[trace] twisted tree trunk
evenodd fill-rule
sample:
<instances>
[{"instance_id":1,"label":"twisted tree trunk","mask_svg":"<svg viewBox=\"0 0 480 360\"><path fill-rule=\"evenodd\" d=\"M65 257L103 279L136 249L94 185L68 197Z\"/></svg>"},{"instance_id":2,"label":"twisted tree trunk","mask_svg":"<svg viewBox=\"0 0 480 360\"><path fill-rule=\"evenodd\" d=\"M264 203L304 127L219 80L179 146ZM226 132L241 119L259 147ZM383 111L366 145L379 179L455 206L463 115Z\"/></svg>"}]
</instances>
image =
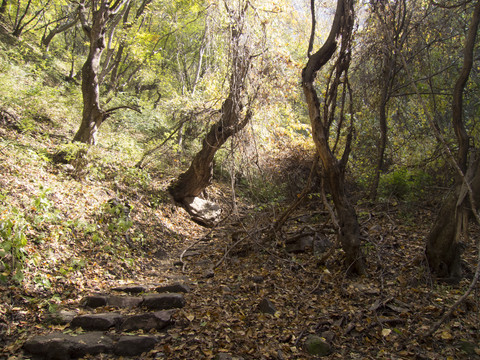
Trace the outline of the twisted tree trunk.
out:
<instances>
[{"instance_id":1,"label":"twisted tree trunk","mask_svg":"<svg viewBox=\"0 0 480 360\"><path fill-rule=\"evenodd\" d=\"M349 271L361 274L365 273L365 265L360 242L360 230L355 210L345 192L344 173L350 147L351 137L347 138L347 143L341 161L337 160L329 144L329 136L330 120L334 115L338 86L343 78L344 86L348 86L347 72L350 62L350 49L353 26L353 0L338 0L335 16L329 36L323 46L315 53L309 56L309 60L302 72L302 85L308 107L312 130L312 135L318 152L333 201L338 219L339 228L338 237L346 256L346 264ZM342 43L335 69L335 77L326 95L326 105L322 108L314 84L316 74L333 56L337 48L337 40L341 36ZM314 0L312 0L312 18L312 35L315 30ZM309 53L312 49L313 35L310 40ZM333 106L326 106L329 102Z\"/></svg>"},{"instance_id":2,"label":"twisted tree trunk","mask_svg":"<svg viewBox=\"0 0 480 360\"><path fill-rule=\"evenodd\" d=\"M90 44L89 53L87 58L82 68L82 84L83 106L82 121L79 129L72 140L94 145L96 142L96 137L99 127L107 117L107 112L101 109L99 98L99 72L101 56L105 48L105 35L108 24L116 13L130 2L130 0L117 0L110 7L110 2L105 0L101 0L99 4L97 0L91 0L92 25L88 25L88 16L84 1L80 3L80 18L84 32L88 36Z\"/></svg>"},{"instance_id":3,"label":"twisted tree trunk","mask_svg":"<svg viewBox=\"0 0 480 360\"><path fill-rule=\"evenodd\" d=\"M480 198L480 161L478 154L470 152L469 138L463 121L463 93L473 65L474 54L477 32L480 22L480 1L477 1L475 6L466 40L464 50L464 62L459 76L455 84L452 105L452 121L458 143L457 162L459 172L454 189L446 198L426 241L426 255L431 268L438 276L454 281L460 280L462 276L461 261L462 246L460 243L461 235L467 231L468 218L472 210L477 212L477 209L471 209L470 202L467 195L465 182L469 183L473 193L473 198L478 205ZM468 161L469 153L471 157L469 166Z\"/></svg>"}]
</instances>

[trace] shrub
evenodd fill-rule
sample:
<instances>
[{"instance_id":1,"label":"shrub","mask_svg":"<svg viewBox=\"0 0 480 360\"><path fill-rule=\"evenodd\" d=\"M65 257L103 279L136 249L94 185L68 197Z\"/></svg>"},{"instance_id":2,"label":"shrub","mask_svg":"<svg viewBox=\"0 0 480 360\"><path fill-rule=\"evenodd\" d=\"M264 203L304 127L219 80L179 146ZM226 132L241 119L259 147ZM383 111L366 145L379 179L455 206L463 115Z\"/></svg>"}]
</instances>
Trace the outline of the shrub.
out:
<instances>
[{"instance_id":1,"label":"shrub","mask_svg":"<svg viewBox=\"0 0 480 360\"><path fill-rule=\"evenodd\" d=\"M405 168L403 169L396 170L382 176L379 183L379 195L384 198L394 197L400 200L412 201L420 199L424 196L426 188L431 185L432 181L431 176L421 170L410 170Z\"/></svg>"}]
</instances>

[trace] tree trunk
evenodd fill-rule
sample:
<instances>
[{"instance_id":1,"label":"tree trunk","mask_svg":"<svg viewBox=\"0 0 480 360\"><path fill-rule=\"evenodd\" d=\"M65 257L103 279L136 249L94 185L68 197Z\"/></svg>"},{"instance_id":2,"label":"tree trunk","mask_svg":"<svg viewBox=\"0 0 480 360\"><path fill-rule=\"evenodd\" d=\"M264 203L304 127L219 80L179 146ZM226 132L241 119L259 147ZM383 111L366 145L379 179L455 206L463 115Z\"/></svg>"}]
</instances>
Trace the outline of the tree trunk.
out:
<instances>
[{"instance_id":1,"label":"tree trunk","mask_svg":"<svg viewBox=\"0 0 480 360\"><path fill-rule=\"evenodd\" d=\"M82 121L80 127L73 140L94 145L96 142L97 133L100 126L107 116L106 112L101 109L99 98L99 74L100 60L105 47L105 35L108 22L112 20L112 16L124 6L128 6L129 0L122 1L118 0L109 8L110 3L104 0L102 0L97 10L92 8L92 27L87 22L88 17L83 1L80 5L79 9L80 19L84 31L88 37L90 42L89 54L82 68L82 84L83 106ZM92 7L96 4L93 1Z\"/></svg>"},{"instance_id":2,"label":"tree trunk","mask_svg":"<svg viewBox=\"0 0 480 360\"><path fill-rule=\"evenodd\" d=\"M56 35L65 31L69 29L74 26L78 22L78 18L77 14L74 14L74 17L65 23L63 24L57 24L54 28L49 31L48 35L44 35L41 40L42 45L45 47L45 51L48 52L49 50L49 46L51 42ZM77 12L78 10L74 11Z\"/></svg>"},{"instance_id":3,"label":"tree trunk","mask_svg":"<svg viewBox=\"0 0 480 360\"><path fill-rule=\"evenodd\" d=\"M3 16L5 14L8 3L8 0L2 0L0 7L0 15Z\"/></svg>"},{"instance_id":4,"label":"tree trunk","mask_svg":"<svg viewBox=\"0 0 480 360\"><path fill-rule=\"evenodd\" d=\"M338 237L346 256L346 264L349 271L361 274L365 274L365 267L364 258L361 250L359 226L355 210L348 200L345 193L344 176L345 165L348 157L348 140L342 161L337 160L329 145L329 119L334 115L329 112L333 110L325 106L323 120L320 103L313 83L317 72L330 60L337 48L337 38L341 37L343 42L336 68L336 78L325 96L330 96L329 101L336 103L337 86L340 78L348 69L350 59L349 44L353 28L353 0L338 0L335 16L330 33L325 43L317 52L310 56L308 61L302 72L302 85L308 107L312 128L312 134L325 174L334 203L339 225ZM312 34L315 30L314 0L312 0ZM313 36L310 38L309 53L312 48Z\"/></svg>"},{"instance_id":5,"label":"tree trunk","mask_svg":"<svg viewBox=\"0 0 480 360\"><path fill-rule=\"evenodd\" d=\"M90 54L82 68L82 85L83 105L82 120L81 125L74 138L73 141L77 141L92 145L96 144L98 130L105 117L104 111L100 108L99 97L98 66L102 51L102 48L98 48Z\"/></svg>"},{"instance_id":6,"label":"tree trunk","mask_svg":"<svg viewBox=\"0 0 480 360\"><path fill-rule=\"evenodd\" d=\"M213 174L213 160L217 151L227 140L231 136L242 130L251 118L252 114L249 110L241 122L238 117L238 109L235 109L235 105L230 95L223 104L222 109L221 119L211 127L202 143L202 148L195 156L188 170L180 175L178 178L168 189L176 202L183 203L186 198L199 196L211 182Z\"/></svg>"},{"instance_id":7,"label":"tree trunk","mask_svg":"<svg viewBox=\"0 0 480 360\"><path fill-rule=\"evenodd\" d=\"M461 253L461 246L459 242L462 232L467 231L466 226L470 210L477 211L469 208L470 203L464 191L466 181L471 184L474 198L477 204L480 196L480 182L479 159L470 159L470 166L467 165L470 150L468 137L463 120L463 93L473 65L473 58L477 32L480 21L480 1L477 1L475 7L466 40L464 51L464 59L461 71L454 88L452 107L452 121L458 144L457 165L464 176L457 175L455 188L446 198L426 241L426 256L431 268L438 276L458 280L462 277L460 257ZM477 156L476 153L469 156Z\"/></svg>"},{"instance_id":8,"label":"tree trunk","mask_svg":"<svg viewBox=\"0 0 480 360\"><path fill-rule=\"evenodd\" d=\"M460 242L462 233L466 233L471 210L476 211L479 209L471 209L464 185L460 184L455 186L454 190L450 192L444 201L432 229L427 238L426 253L429 265L433 272L441 278L445 278L454 281L458 281L462 278L461 255L463 246ZM470 166L465 178L469 182L473 192L475 203L478 204L480 200L480 157Z\"/></svg>"},{"instance_id":9,"label":"tree trunk","mask_svg":"<svg viewBox=\"0 0 480 360\"><path fill-rule=\"evenodd\" d=\"M251 104L247 104L247 110L242 120L241 115L243 107L242 100L246 96L247 76L252 58L250 56L248 39L244 33L244 17L248 6L247 2L237 10L230 9L225 1L225 6L230 19L234 25L231 29L231 69L229 89L229 94L222 106L220 118L210 129L202 143L202 148L195 156L188 170L180 175L177 180L170 185L169 191L175 200L185 206L188 212L191 199L200 195L211 182L213 173L213 159L218 149L226 142L228 138L236 134L246 126L253 114Z\"/></svg>"}]
</instances>

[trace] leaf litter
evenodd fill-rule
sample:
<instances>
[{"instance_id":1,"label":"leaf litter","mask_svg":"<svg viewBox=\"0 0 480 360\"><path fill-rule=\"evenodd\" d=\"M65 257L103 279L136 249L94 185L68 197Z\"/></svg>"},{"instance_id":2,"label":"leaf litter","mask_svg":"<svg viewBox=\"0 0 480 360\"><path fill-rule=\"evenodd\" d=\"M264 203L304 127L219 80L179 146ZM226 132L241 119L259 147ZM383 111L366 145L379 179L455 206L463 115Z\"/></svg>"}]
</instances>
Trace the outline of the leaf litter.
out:
<instances>
[{"instance_id":1,"label":"leaf litter","mask_svg":"<svg viewBox=\"0 0 480 360\"><path fill-rule=\"evenodd\" d=\"M266 207L261 211L255 210L255 204L239 204L240 216L232 216L211 231L191 221L184 210L157 196L165 192L169 177L164 176L153 181L147 192L101 179L75 179L53 163L40 164L28 160L27 147L54 146L25 136L17 139L22 146L2 148L0 186L10 208L16 207L33 220L40 213L31 207L32 199L41 195L41 188L50 190L46 197L57 219L45 219L28 229L24 278L21 287L11 282L0 285L0 356L7 359L23 359L22 344L31 336L56 330L73 331L45 320L60 309L82 312L81 299L93 293L106 292L115 287L127 284L153 286L181 281L189 284L193 290L185 295L187 306L175 313L175 325L161 333L158 345L141 358L213 359L221 352L245 359L302 359L315 358L305 352L304 341L309 334L317 334L332 344L333 351L326 359L480 359L478 289L430 339L422 336L466 289L472 274L467 270L465 278L458 286L436 282L431 276L422 256L423 242L435 209L417 208L413 218L405 218L401 205L359 209L364 249L368 263L367 277L351 278L345 272L342 252L337 246L325 260L309 251L292 254L285 251L285 234L299 234L307 228L323 233L335 245L335 238L326 215L311 217L310 213L323 208L313 200L293 214L278 234L270 231L275 215ZM133 207L130 231L134 246L129 246L120 233L108 230L103 205L120 190ZM475 267L475 248L480 231L474 226L464 257L466 269ZM215 183L209 192L228 211L228 188ZM258 304L267 298L277 310L272 314L259 312ZM194 255L178 259L189 246ZM307 223L296 221L300 218L307 219Z\"/></svg>"}]
</instances>

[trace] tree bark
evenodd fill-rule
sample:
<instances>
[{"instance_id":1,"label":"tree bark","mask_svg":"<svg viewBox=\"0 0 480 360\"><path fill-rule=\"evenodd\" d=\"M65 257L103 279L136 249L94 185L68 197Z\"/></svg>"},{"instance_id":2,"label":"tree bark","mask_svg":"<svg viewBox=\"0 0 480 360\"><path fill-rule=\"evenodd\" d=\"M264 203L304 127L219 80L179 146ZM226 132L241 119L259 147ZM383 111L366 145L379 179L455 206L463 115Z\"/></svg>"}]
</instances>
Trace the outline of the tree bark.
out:
<instances>
[{"instance_id":1,"label":"tree bark","mask_svg":"<svg viewBox=\"0 0 480 360\"><path fill-rule=\"evenodd\" d=\"M473 60L476 38L480 20L480 1L476 1L465 44L463 64L460 74L455 84L452 105L452 121L458 143L457 164L464 176L457 176L454 189L446 198L426 241L426 255L430 267L438 276L455 280L459 280L462 275L460 258L462 250L459 242L462 232L466 232L469 212L476 209L469 209L469 201L463 190L465 180L471 184L474 199L477 204L480 197L480 174L479 167L480 161L475 154L471 154L470 165L468 167L468 158L470 151L469 140L463 119L463 93L473 65Z\"/></svg>"},{"instance_id":2,"label":"tree bark","mask_svg":"<svg viewBox=\"0 0 480 360\"><path fill-rule=\"evenodd\" d=\"M80 18L82 25L84 31L88 37L90 42L89 54L82 68L82 84L83 106L82 121L80 127L73 140L94 145L96 142L96 138L98 130L103 121L107 118L107 112L101 109L99 97L99 74L100 60L105 47L105 36L107 24L115 13L119 11L122 6L127 6L130 0L126 0L122 1L118 0L110 7L108 1L102 0L96 10L97 4L97 0L92 0L92 27L87 22L87 16L84 1L80 5Z\"/></svg>"},{"instance_id":3,"label":"tree bark","mask_svg":"<svg viewBox=\"0 0 480 360\"><path fill-rule=\"evenodd\" d=\"M45 47L45 51L48 52L49 50L49 46L51 42L56 35L65 31L69 29L75 25L78 21L78 13L77 15L78 10L76 10L72 18L67 20L65 23L61 24L57 24L54 28L49 31L48 35L42 37L41 42L44 47Z\"/></svg>"},{"instance_id":4,"label":"tree bark","mask_svg":"<svg viewBox=\"0 0 480 360\"><path fill-rule=\"evenodd\" d=\"M213 175L213 159L218 149L226 142L228 138L236 134L246 126L253 114L250 102L244 116L241 115L243 107L242 99L245 98L247 77L252 59L249 54L249 47L248 40L244 34L245 14L248 7L248 1L237 10L230 9L225 1L224 5L233 24L231 28L231 72L228 96L222 105L220 119L212 126L202 142L202 148L196 155L187 171L181 174L169 187L169 191L175 200L185 206L188 212L188 200L201 194L210 183Z\"/></svg>"},{"instance_id":5,"label":"tree bark","mask_svg":"<svg viewBox=\"0 0 480 360\"><path fill-rule=\"evenodd\" d=\"M358 274L365 274L365 265L360 242L360 230L355 210L351 203L349 202L345 192L344 171L348 155L342 157L342 161L337 160L329 145L329 130L331 114L328 105L323 108L323 121L320 102L313 83L317 72L331 59L337 48L337 38L341 37L343 42L336 68L336 82L348 70L350 56L347 42L350 42L353 28L353 0L338 0L334 20L328 37L325 43L317 52L310 56L308 61L302 72L302 85L308 107L312 128L312 135L320 158L333 200L338 218L339 228L338 238L345 253L347 269ZM336 102L337 89L332 86L327 92L329 97L328 101ZM349 144L345 149L344 155L348 153ZM314 22L312 21L312 32L314 32ZM309 52L312 47L310 43Z\"/></svg>"},{"instance_id":6,"label":"tree bark","mask_svg":"<svg viewBox=\"0 0 480 360\"><path fill-rule=\"evenodd\" d=\"M199 196L211 182L213 174L213 159L218 149L232 136L244 128L252 116L252 112L248 111L243 120L239 120L237 112L239 111L234 108L234 103L230 95L223 104L222 109L221 119L210 128L202 143L202 148L196 155L187 171L181 174L178 178L168 189L176 202L183 203L186 198Z\"/></svg>"},{"instance_id":7,"label":"tree bark","mask_svg":"<svg viewBox=\"0 0 480 360\"><path fill-rule=\"evenodd\" d=\"M458 281L462 278L461 255L463 251L463 246L460 242L462 232L466 232L468 220L471 211L476 211L479 209L472 209L468 206L469 202L463 184L457 184L451 192L447 195L436 218L435 222L427 238L426 254L430 268L438 277L448 279L452 281ZM471 186L476 204L480 203L480 158L478 158L470 166L465 177Z\"/></svg>"}]
</instances>

